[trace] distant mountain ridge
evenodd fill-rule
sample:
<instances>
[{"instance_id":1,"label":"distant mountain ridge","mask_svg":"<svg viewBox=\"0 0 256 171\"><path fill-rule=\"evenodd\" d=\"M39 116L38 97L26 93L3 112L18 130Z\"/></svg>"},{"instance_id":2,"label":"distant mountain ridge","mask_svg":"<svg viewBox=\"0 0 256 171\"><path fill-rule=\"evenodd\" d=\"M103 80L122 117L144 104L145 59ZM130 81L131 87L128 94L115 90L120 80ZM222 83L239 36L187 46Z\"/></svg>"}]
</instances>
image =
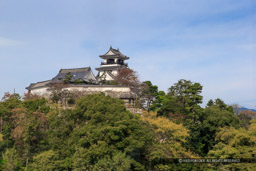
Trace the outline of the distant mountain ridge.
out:
<instances>
[{"instance_id":1,"label":"distant mountain ridge","mask_svg":"<svg viewBox=\"0 0 256 171\"><path fill-rule=\"evenodd\" d=\"M250 109L243 107L239 108L239 110L240 112L245 110L249 110L253 112L256 112L256 110L254 109Z\"/></svg>"}]
</instances>

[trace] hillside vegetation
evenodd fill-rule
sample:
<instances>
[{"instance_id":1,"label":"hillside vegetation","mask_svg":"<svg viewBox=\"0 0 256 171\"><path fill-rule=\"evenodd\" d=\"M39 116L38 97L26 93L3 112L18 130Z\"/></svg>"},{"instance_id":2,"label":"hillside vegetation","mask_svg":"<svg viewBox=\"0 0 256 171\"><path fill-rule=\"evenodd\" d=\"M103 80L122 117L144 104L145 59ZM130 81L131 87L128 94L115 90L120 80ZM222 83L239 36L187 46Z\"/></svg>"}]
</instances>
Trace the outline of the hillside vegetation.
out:
<instances>
[{"instance_id":1,"label":"hillside vegetation","mask_svg":"<svg viewBox=\"0 0 256 171\"><path fill-rule=\"evenodd\" d=\"M210 100L205 108L200 107L203 97L201 96L202 88L200 84L185 80L181 80L170 87L167 94L162 91L158 91L158 87L154 85L149 81L143 83L147 85L140 97L140 106L144 108L143 114L133 114L126 110L123 101L101 94L87 95L76 100L74 108L68 109L61 108L58 104L39 97L27 97L23 99L17 94L6 94L0 103L0 148L1 152L0 161L0 170L122 170L256 170L256 163L179 163L179 158L222 158L231 159L256 158L256 126L255 113L243 112L235 115L232 107L227 105L220 99Z\"/></svg>"}]
</instances>

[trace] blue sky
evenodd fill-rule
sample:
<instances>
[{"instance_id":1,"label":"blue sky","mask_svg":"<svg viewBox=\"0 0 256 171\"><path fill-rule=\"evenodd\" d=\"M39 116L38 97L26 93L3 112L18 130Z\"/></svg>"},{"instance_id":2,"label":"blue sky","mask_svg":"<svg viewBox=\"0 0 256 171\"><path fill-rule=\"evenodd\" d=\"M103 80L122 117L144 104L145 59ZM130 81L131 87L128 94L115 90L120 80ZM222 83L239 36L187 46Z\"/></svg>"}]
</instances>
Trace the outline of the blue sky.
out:
<instances>
[{"instance_id":1,"label":"blue sky","mask_svg":"<svg viewBox=\"0 0 256 171\"><path fill-rule=\"evenodd\" d=\"M19 93L26 92L25 87L31 83L50 79L56 75L60 68L70 68L91 66L96 76L94 68L100 65L101 60L98 56L105 53L111 45L130 57L129 66L138 72L141 81L150 80L161 89L165 91L180 79L185 79L201 83L203 87L204 104L210 99L222 98L228 104L236 103L249 108L255 108L256 102L256 28L256 0L250 0L142 0L131 0L127 1L115 0L36 0L0 0L0 97L7 91L13 92L14 88Z\"/></svg>"}]
</instances>

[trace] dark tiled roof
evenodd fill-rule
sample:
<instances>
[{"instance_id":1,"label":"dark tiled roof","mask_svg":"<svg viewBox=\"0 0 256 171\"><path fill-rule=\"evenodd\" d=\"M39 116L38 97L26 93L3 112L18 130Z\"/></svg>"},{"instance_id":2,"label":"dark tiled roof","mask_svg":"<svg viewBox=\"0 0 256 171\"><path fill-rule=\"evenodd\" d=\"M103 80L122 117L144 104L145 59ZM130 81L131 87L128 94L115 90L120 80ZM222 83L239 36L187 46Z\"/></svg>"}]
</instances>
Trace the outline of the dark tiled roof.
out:
<instances>
[{"instance_id":1,"label":"dark tiled roof","mask_svg":"<svg viewBox=\"0 0 256 171\"><path fill-rule=\"evenodd\" d=\"M28 87L25 88L29 90L43 87L47 86L51 81L52 80L46 80L48 81L43 81L35 83L31 83Z\"/></svg>"},{"instance_id":2,"label":"dark tiled roof","mask_svg":"<svg viewBox=\"0 0 256 171\"><path fill-rule=\"evenodd\" d=\"M68 74L72 76L71 80L70 78L70 83L72 83L76 81L77 80L88 82L97 83L97 80L92 72L90 67L84 67L86 68L81 68L65 69L61 69L57 75L53 79L45 81L35 83L31 83L26 89L30 90L38 88L50 86L50 84L61 83L63 83L65 79L66 75L68 75Z\"/></svg>"},{"instance_id":3,"label":"dark tiled roof","mask_svg":"<svg viewBox=\"0 0 256 171\"><path fill-rule=\"evenodd\" d=\"M93 73L92 72L90 67L84 67L86 68L81 68L65 69L61 69L58 74L58 75L53 78L51 82L52 83L59 83L63 82L68 75L72 76L70 80L70 82L75 82L77 80L88 82L93 81L93 82L97 82L97 81Z\"/></svg>"},{"instance_id":4,"label":"dark tiled roof","mask_svg":"<svg viewBox=\"0 0 256 171\"><path fill-rule=\"evenodd\" d=\"M125 60L130 58L126 56L119 51L119 49L113 49L111 46L109 50L109 51L103 55L100 55L100 57L104 59L115 58L120 58ZM110 50L113 54L114 55L107 55L107 54Z\"/></svg>"},{"instance_id":5,"label":"dark tiled roof","mask_svg":"<svg viewBox=\"0 0 256 171\"><path fill-rule=\"evenodd\" d=\"M90 67L86 67L82 68L78 68L64 69L60 69L59 73L67 73L72 72L70 73L79 72L86 72L90 70Z\"/></svg>"},{"instance_id":6,"label":"dark tiled roof","mask_svg":"<svg viewBox=\"0 0 256 171\"><path fill-rule=\"evenodd\" d=\"M121 94L119 98L122 99L131 99L131 98L135 99L136 97L136 95L132 93L128 93L124 94Z\"/></svg>"}]
</instances>

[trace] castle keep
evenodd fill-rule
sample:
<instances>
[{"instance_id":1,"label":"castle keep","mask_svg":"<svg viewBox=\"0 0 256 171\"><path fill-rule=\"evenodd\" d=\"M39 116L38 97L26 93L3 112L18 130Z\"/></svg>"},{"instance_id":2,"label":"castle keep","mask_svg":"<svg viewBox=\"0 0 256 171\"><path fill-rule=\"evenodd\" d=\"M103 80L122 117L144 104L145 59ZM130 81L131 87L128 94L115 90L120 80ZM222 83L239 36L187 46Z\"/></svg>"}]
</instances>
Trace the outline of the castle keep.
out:
<instances>
[{"instance_id":1,"label":"castle keep","mask_svg":"<svg viewBox=\"0 0 256 171\"><path fill-rule=\"evenodd\" d=\"M56 76L49 80L35 83L31 83L26 89L29 91L27 92L32 94L42 96L49 99L51 97L52 89L57 86L63 90L67 90L70 92L82 92L86 94L90 94L103 92L105 95L109 95L112 97L119 98L125 101L126 105L133 105L135 100L135 94L131 91L130 87L119 85L109 85L102 83L108 81L113 81L118 73L118 71L124 68L128 68L128 64L123 62L129 58L121 53L118 49L113 49L111 46L106 54L98 56L104 60L100 67L95 69L98 71L96 78L90 67L78 68L64 69L60 69L59 73Z\"/></svg>"}]
</instances>

